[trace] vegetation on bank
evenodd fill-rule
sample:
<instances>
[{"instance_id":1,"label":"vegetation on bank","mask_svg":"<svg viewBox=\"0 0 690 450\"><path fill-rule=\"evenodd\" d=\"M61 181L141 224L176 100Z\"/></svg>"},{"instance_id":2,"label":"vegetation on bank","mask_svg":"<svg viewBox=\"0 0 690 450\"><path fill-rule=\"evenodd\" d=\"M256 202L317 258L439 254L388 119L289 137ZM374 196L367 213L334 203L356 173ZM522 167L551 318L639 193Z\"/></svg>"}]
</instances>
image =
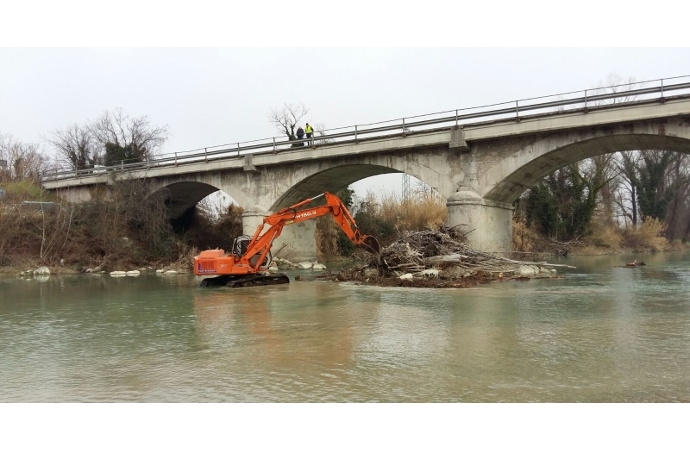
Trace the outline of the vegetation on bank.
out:
<instances>
[{"instance_id":1,"label":"vegetation on bank","mask_svg":"<svg viewBox=\"0 0 690 450\"><path fill-rule=\"evenodd\" d=\"M203 201L181 218L171 223L166 217L166 192L146 196L149 191L146 180L122 180L95 190L90 201L81 203L65 203L43 190L31 178L15 181L0 181L3 192L0 204L0 271L10 271L46 265L61 271L82 271L88 268L110 271L152 266L189 270L191 259L201 248L230 248L234 238L242 233L242 208L235 205L220 207ZM534 216L530 222L524 209L518 204L515 211L513 227L514 258L533 259L534 255L601 254L628 251L663 251L685 246L681 244L672 245L665 235L667 228L665 222L649 217L636 227L621 227L602 219L601 208L596 208L585 234L564 242L546 234ZM445 200L430 190L417 189L406 201L392 195L378 197L371 193L362 198L356 197L351 189L345 189L337 194L353 213L362 233L376 236L385 247L407 232L436 229L446 221ZM317 219L316 230L318 257L323 261L351 257L356 249L328 215Z\"/></svg>"},{"instance_id":2,"label":"vegetation on bank","mask_svg":"<svg viewBox=\"0 0 690 450\"><path fill-rule=\"evenodd\" d=\"M664 151L642 151L620 152L590 158L554 171L528 190L515 203L514 226L514 251L555 253L565 255L570 253L589 254L613 253L627 250L638 251L661 251L684 248L690 234L690 161L688 155Z\"/></svg>"}]
</instances>

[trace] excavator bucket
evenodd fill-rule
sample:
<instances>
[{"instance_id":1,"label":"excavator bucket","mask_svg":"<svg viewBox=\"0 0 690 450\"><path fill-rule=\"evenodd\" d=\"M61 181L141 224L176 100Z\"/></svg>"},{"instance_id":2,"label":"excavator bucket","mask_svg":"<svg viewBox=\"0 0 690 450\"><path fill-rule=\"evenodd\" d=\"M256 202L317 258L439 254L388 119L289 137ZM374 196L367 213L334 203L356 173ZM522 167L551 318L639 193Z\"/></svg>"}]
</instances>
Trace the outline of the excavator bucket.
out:
<instances>
[{"instance_id":1,"label":"excavator bucket","mask_svg":"<svg viewBox=\"0 0 690 450\"><path fill-rule=\"evenodd\" d=\"M371 236L366 236L358 246L362 248L378 257L380 254L380 245L378 241L375 237Z\"/></svg>"}]
</instances>

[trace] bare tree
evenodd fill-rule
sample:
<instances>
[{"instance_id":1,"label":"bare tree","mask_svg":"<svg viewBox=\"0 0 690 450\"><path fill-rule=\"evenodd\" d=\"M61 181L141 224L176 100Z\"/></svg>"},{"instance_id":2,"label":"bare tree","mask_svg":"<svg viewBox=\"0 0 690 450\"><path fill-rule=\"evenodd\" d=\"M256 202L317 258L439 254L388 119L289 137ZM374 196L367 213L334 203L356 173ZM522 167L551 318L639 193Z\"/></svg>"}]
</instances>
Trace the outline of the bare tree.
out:
<instances>
[{"instance_id":1,"label":"bare tree","mask_svg":"<svg viewBox=\"0 0 690 450\"><path fill-rule=\"evenodd\" d=\"M597 203L597 211L603 219L608 225L613 225L615 216L617 215L617 204L615 201L615 193L619 186L618 174L615 164L615 154L611 153L610 154L598 155L583 161L584 170L583 175L591 179L601 180L605 180L603 185L598 193L599 199Z\"/></svg>"},{"instance_id":2,"label":"bare tree","mask_svg":"<svg viewBox=\"0 0 690 450\"><path fill-rule=\"evenodd\" d=\"M133 118L124 113L120 107L113 112L106 112L98 119L89 126L92 135L96 142L103 146L105 160L106 164L113 164L125 159L130 162L147 160L158 154L168 137L169 126L152 126L147 116Z\"/></svg>"},{"instance_id":3,"label":"bare tree","mask_svg":"<svg viewBox=\"0 0 690 450\"><path fill-rule=\"evenodd\" d=\"M3 177L13 180L32 179L37 180L41 172L46 168L47 158L42 154L38 145L33 143L24 143L18 140L13 139L12 135L0 135L0 160L6 161L7 167L4 171Z\"/></svg>"},{"instance_id":4,"label":"bare tree","mask_svg":"<svg viewBox=\"0 0 690 450\"><path fill-rule=\"evenodd\" d=\"M638 211L636 183L637 172L637 168L639 164L640 156L640 151L630 151L628 152L617 152L616 165L621 181L619 188L616 193L616 202L626 218L630 219L632 226L637 226L639 214Z\"/></svg>"},{"instance_id":5,"label":"bare tree","mask_svg":"<svg viewBox=\"0 0 690 450\"><path fill-rule=\"evenodd\" d=\"M295 133L298 125L301 119L308 114L309 110L301 102L297 105L285 103L280 109L271 110L271 114L269 116L269 122L274 125L279 132L287 136L289 140L297 140Z\"/></svg>"},{"instance_id":6,"label":"bare tree","mask_svg":"<svg viewBox=\"0 0 690 450\"><path fill-rule=\"evenodd\" d=\"M314 131L315 129L315 134L318 135L318 139L314 140L316 144L325 144L334 142L334 140L329 138L325 137L325 125L321 123L318 123L313 125Z\"/></svg>"},{"instance_id":7,"label":"bare tree","mask_svg":"<svg viewBox=\"0 0 690 450\"><path fill-rule=\"evenodd\" d=\"M54 147L59 155L66 159L77 169L81 169L93 166L99 158L99 154L95 145L95 141L88 127L79 126L75 124L66 128L56 130L46 141Z\"/></svg>"},{"instance_id":8,"label":"bare tree","mask_svg":"<svg viewBox=\"0 0 690 450\"><path fill-rule=\"evenodd\" d=\"M664 221L667 225L666 232L666 237L670 240L681 239L685 241L690 230L690 203L689 199L690 189L690 157L686 154L676 153L674 156L672 166L667 174L672 181L678 187L668 207L667 213Z\"/></svg>"},{"instance_id":9,"label":"bare tree","mask_svg":"<svg viewBox=\"0 0 690 450\"><path fill-rule=\"evenodd\" d=\"M635 77L629 77L625 79L616 73L609 73L605 81L600 80L595 89L595 94L616 93L622 93L630 91L635 87L635 83L642 87L641 83L636 83ZM633 101L635 100L636 96L632 95L629 95L607 100L600 100L594 103L598 106L601 105L621 103Z\"/></svg>"}]
</instances>

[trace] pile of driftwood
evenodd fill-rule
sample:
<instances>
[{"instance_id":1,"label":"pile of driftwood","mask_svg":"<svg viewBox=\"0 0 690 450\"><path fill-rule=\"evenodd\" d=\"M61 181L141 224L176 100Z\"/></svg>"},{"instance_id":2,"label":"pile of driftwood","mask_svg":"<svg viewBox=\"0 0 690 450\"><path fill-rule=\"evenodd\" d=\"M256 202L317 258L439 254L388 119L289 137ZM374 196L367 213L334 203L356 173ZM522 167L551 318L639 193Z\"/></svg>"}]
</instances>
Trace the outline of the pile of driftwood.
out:
<instances>
[{"instance_id":1,"label":"pile of driftwood","mask_svg":"<svg viewBox=\"0 0 690 450\"><path fill-rule=\"evenodd\" d=\"M567 265L551 264L544 262L536 262L518 261L488 253L475 250L467 246L465 235L454 227L441 227L436 231L424 231L408 233L389 246L382 249L380 255L379 265L387 271L403 272L410 273L421 272L432 267L441 268L456 266L471 272L482 271L491 272L505 270L521 265L535 265L549 267L572 267Z\"/></svg>"}]
</instances>

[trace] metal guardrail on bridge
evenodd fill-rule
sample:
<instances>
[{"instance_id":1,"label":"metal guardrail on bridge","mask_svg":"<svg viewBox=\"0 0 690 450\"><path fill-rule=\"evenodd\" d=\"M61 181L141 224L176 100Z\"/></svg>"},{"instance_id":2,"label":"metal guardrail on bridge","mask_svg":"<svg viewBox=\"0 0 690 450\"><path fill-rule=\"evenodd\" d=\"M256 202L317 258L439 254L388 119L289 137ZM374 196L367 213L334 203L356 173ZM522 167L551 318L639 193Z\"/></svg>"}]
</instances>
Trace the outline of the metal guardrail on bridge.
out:
<instances>
[{"instance_id":1,"label":"metal guardrail on bridge","mask_svg":"<svg viewBox=\"0 0 690 450\"><path fill-rule=\"evenodd\" d=\"M124 161L112 166L96 166L92 168L76 170L72 167L58 165L42 174L41 181L48 181L77 178L112 171L127 171L169 166L222 159L238 158L248 154L273 153L295 148L295 144L314 147L386 137L403 136L418 132L509 119L519 120L533 116L552 113L581 111L585 113L594 108L625 103L655 100L662 102L669 98L666 94L672 92L677 96L690 94L690 75L640 82L628 83L615 86L603 87L482 106L458 109L374 123L323 130L320 134L309 139L291 140L284 136L214 146L169 154L143 161L128 162Z\"/></svg>"}]
</instances>

